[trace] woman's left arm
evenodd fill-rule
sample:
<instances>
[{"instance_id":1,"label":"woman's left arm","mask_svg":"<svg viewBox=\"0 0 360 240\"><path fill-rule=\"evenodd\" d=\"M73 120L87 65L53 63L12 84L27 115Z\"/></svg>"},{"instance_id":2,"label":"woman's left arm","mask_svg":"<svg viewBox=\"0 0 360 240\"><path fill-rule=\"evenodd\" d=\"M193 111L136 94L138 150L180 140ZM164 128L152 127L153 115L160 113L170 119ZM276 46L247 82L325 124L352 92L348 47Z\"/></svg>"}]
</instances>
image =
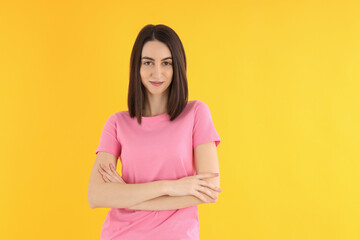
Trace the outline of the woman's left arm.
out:
<instances>
[{"instance_id":1,"label":"woman's left arm","mask_svg":"<svg viewBox=\"0 0 360 240\"><path fill-rule=\"evenodd\" d=\"M145 201L131 207L128 209L137 210L148 210L152 211L167 210L172 210L184 208L197 205L206 203L198 198L192 195L187 195L185 196L162 196ZM203 196L209 201L208 203L214 203L217 201L205 195Z\"/></svg>"}]
</instances>

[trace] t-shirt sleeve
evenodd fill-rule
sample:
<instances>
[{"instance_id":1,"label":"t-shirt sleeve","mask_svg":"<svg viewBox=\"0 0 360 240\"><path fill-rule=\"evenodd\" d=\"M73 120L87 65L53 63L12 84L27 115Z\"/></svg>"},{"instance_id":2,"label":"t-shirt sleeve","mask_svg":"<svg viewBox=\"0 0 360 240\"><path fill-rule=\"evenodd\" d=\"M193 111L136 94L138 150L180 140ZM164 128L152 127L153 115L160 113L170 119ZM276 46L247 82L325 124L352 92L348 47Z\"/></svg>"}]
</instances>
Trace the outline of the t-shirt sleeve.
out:
<instances>
[{"instance_id":1,"label":"t-shirt sleeve","mask_svg":"<svg viewBox=\"0 0 360 240\"><path fill-rule=\"evenodd\" d=\"M209 107L203 102L199 100L197 100L197 102L194 107L195 111L194 125L193 130L193 145L194 149L197 145L204 143L214 141L216 145L216 147L218 146L220 142L220 138L217 132L213 123Z\"/></svg>"},{"instance_id":2,"label":"t-shirt sleeve","mask_svg":"<svg viewBox=\"0 0 360 240\"><path fill-rule=\"evenodd\" d=\"M100 151L104 151L112 154L119 158L121 150L121 145L117 138L117 133L116 116L117 115L113 114L106 121L101 134L100 141L95 153L97 154Z\"/></svg>"}]
</instances>

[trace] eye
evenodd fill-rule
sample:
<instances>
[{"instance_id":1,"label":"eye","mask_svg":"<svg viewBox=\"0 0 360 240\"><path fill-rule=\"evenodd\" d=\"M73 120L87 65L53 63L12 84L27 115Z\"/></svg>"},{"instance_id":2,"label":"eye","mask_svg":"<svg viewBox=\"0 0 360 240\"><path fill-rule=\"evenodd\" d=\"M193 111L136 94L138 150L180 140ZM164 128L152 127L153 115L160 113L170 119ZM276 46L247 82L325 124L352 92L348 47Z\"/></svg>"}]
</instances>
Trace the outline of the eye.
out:
<instances>
[{"instance_id":1,"label":"eye","mask_svg":"<svg viewBox=\"0 0 360 240\"><path fill-rule=\"evenodd\" d=\"M169 66L173 64L170 62L162 62L165 63L166 66ZM142 64L149 66L147 65L151 65L146 63L153 63L149 61L147 61Z\"/></svg>"}]
</instances>

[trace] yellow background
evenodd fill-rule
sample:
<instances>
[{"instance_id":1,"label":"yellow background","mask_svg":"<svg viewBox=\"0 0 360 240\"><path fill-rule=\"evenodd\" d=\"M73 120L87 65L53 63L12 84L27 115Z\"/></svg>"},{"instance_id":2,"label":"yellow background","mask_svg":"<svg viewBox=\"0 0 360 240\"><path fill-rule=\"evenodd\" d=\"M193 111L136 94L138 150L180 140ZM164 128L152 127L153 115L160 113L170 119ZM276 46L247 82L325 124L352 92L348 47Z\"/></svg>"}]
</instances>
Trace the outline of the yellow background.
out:
<instances>
[{"instance_id":1,"label":"yellow background","mask_svg":"<svg viewBox=\"0 0 360 240\"><path fill-rule=\"evenodd\" d=\"M182 39L188 62L189 100L198 99L204 101L210 108L215 126L222 140L218 148L222 191L216 204L200 205L200 239L244 239L249 240L360 239L360 161L360 82L360 5L359 1L159 1L21 1L7 0L0 3L0 48L1 166L0 171L1 239L99 239L100 231L108 209L90 209L87 197L88 183L103 125L112 112L127 110L127 97L130 55L133 44L140 29L147 24L165 24L174 29Z\"/></svg>"}]
</instances>

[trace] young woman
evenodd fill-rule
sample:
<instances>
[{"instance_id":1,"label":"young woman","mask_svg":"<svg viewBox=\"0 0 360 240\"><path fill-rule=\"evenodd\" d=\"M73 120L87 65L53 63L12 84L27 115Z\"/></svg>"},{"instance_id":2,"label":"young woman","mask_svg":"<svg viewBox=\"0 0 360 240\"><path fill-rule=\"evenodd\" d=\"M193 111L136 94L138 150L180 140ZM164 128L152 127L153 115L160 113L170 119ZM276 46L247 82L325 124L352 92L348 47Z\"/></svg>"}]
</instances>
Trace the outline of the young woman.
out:
<instances>
[{"instance_id":1,"label":"young woman","mask_svg":"<svg viewBox=\"0 0 360 240\"><path fill-rule=\"evenodd\" d=\"M177 34L166 25L146 25L138 35L132 50L130 68L130 78L128 96L128 111L122 111L112 114L105 123L96 152L97 155L90 179L89 188L89 204L91 208L105 207L110 209L101 230L101 239L124 240L172 240L199 239L198 204L216 202L220 188L219 167L216 148L221 141L213 124L210 111L207 105L199 100L188 101L188 91L186 71L186 59L183 46ZM118 157L122 164L122 175L117 174L116 167Z\"/></svg>"}]
</instances>

